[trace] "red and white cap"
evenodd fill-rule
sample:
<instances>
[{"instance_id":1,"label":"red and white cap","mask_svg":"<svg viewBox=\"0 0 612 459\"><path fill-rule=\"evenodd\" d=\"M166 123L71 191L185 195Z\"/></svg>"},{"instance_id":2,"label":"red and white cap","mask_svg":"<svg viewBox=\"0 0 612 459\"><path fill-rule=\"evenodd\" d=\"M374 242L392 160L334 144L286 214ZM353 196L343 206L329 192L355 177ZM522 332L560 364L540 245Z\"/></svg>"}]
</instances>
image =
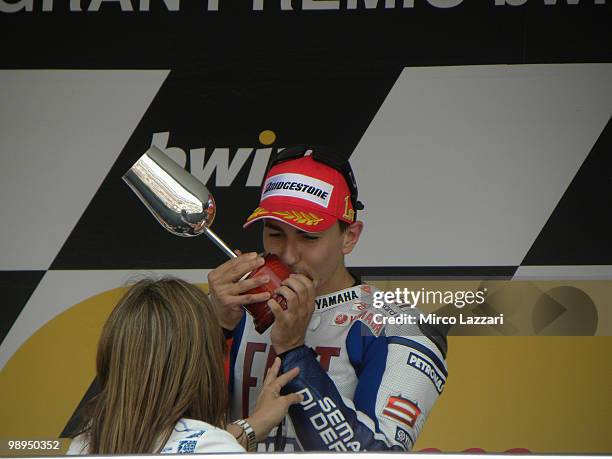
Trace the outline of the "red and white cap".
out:
<instances>
[{"instance_id":1,"label":"red and white cap","mask_svg":"<svg viewBox=\"0 0 612 459\"><path fill-rule=\"evenodd\" d=\"M246 227L255 221L268 218L277 220L288 224L300 230L308 232L322 232L331 227L338 219L351 224L355 219L355 213L350 196L349 188L342 173L331 167L315 160L310 156L305 156L300 158L283 162L272 167L266 176L263 187L259 205L242 226Z\"/></svg>"}]
</instances>

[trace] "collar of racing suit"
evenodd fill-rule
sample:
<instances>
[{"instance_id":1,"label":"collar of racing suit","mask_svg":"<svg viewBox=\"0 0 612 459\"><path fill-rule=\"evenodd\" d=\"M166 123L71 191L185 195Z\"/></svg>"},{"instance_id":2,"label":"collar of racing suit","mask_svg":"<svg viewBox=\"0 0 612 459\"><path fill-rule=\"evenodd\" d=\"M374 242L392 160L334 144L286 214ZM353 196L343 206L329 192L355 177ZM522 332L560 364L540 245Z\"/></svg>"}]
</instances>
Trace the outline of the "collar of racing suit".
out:
<instances>
[{"instance_id":1,"label":"collar of racing suit","mask_svg":"<svg viewBox=\"0 0 612 459\"><path fill-rule=\"evenodd\" d=\"M315 300L315 308L314 312L317 313L333 308L339 305L344 304L350 301L359 302L361 298L372 295L372 286L365 284L361 284L328 294L316 297Z\"/></svg>"}]
</instances>

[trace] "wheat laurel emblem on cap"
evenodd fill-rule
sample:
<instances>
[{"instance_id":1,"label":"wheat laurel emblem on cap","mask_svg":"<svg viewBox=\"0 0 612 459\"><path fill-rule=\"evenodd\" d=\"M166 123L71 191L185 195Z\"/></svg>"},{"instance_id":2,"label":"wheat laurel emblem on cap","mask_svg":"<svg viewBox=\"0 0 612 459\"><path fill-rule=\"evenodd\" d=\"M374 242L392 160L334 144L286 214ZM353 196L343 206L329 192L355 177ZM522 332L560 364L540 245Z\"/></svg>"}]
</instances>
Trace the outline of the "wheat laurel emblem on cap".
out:
<instances>
[{"instance_id":1,"label":"wheat laurel emblem on cap","mask_svg":"<svg viewBox=\"0 0 612 459\"><path fill-rule=\"evenodd\" d=\"M261 207L257 207L253 212L247 219L247 221L249 221L259 216L269 213L266 209Z\"/></svg>"},{"instance_id":2,"label":"wheat laurel emblem on cap","mask_svg":"<svg viewBox=\"0 0 612 459\"><path fill-rule=\"evenodd\" d=\"M309 226L316 226L324 219L314 214L307 212L303 212L292 210L293 211L277 212L272 212L272 213L290 221L295 221L296 223L305 224Z\"/></svg>"}]
</instances>

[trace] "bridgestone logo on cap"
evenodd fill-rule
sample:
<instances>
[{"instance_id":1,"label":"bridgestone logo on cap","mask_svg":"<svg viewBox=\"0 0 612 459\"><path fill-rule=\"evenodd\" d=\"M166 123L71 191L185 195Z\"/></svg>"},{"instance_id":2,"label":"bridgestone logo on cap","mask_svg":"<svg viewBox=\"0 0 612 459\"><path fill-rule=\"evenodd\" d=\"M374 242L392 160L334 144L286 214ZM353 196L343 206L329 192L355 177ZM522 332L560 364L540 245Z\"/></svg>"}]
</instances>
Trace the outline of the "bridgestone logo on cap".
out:
<instances>
[{"instance_id":1,"label":"bridgestone logo on cap","mask_svg":"<svg viewBox=\"0 0 612 459\"><path fill-rule=\"evenodd\" d=\"M288 174L281 174L269 177L264 184L261 200L274 196L274 197L283 196L298 198L310 201L325 208L328 208L333 190L333 185L315 178L299 174L286 173Z\"/></svg>"}]
</instances>

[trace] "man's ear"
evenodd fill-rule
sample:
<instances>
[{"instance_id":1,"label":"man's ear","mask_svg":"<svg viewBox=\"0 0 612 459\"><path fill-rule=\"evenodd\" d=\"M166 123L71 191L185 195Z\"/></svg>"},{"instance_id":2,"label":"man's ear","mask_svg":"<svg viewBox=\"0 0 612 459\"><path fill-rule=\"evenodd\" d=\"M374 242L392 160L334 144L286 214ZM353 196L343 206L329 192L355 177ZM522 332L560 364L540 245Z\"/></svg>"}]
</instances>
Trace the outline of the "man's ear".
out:
<instances>
[{"instance_id":1,"label":"man's ear","mask_svg":"<svg viewBox=\"0 0 612 459\"><path fill-rule=\"evenodd\" d=\"M364 225L362 221L355 221L347 227L346 231L343 234L343 239L342 254L346 255L352 252L358 241L363 230Z\"/></svg>"}]
</instances>

